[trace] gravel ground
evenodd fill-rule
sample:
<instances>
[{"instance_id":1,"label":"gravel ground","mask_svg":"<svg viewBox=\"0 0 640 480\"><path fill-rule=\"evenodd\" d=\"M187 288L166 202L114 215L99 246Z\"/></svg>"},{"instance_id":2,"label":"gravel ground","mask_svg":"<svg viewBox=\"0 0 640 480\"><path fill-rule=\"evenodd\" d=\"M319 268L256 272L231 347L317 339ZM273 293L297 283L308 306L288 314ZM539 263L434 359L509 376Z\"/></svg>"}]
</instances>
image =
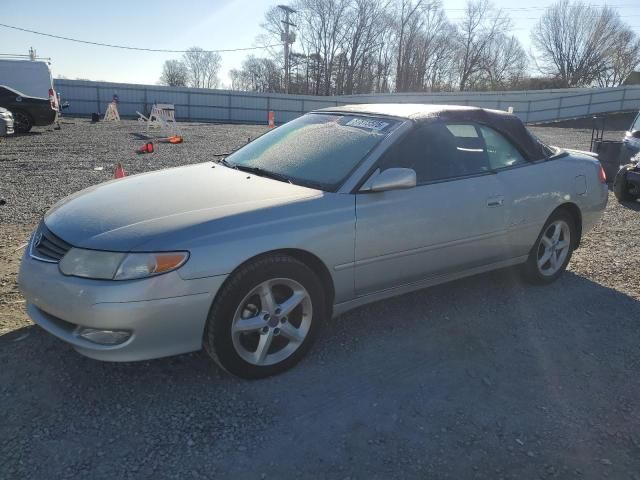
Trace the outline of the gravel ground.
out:
<instances>
[{"instance_id":1,"label":"gravel ground","mask_svg":"<svg viewBox=\"0 0 640 480\"><path fill-rule=\"evenodd\" d=\"M111 177L116 161L122 161L128 173L209 160L265 130L259 126L183 124L184 145L162 145L155 155L135 156L133 149L145 142L135 121L109 125L66 119L62 131L37 130L33 134L0 141L0 221L0 479L110 478L359 478L593 478L640 479L640 341L640 271L638 257L630 254L640 247L640 204L619 205L612 195L602 223L585 237L566 274L553 286L533 288L522 284L510 269L443 285L360 308L327 323L308 357L295 369L280 376L257 382L242 381L221 373L202 352L142 363L110 364L88 360L29 322L15 284L21 246L45 210L60 197ZM591 131L564 127L534 127L535 132L549 143L587 150Z\"/></svg>"}]
</instances>

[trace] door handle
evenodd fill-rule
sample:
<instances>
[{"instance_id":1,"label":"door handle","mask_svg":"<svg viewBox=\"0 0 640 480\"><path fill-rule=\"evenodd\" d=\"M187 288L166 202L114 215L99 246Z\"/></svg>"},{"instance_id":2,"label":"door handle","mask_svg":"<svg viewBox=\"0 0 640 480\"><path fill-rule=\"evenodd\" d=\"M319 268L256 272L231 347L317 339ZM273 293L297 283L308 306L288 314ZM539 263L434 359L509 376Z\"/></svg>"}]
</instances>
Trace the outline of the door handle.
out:
<instances>
[{"instance_id":1,"label":"door handle","mask_svg":"<svg viewBox=\"0 0 640 480\"><path fill-rule=\"evenodd\" d=\"M504 197L502 196L496 196L492 197L487 198L487 206L490 207L498 207L503 205L504 201Z\"/></svg>"}]
</instances>

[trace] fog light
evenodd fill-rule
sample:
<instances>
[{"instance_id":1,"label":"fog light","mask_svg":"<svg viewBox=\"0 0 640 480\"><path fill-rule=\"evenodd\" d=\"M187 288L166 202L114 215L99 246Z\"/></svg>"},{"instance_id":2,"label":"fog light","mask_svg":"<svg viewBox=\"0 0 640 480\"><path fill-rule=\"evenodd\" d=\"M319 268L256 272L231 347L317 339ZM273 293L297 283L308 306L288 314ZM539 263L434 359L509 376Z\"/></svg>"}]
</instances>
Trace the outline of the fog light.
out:
<instances>
[{"instance_id":1,"label":"fog light","mask_svg":"<svg viewBox=\"0 0 640 480\"><path fill-rule=\"evenodd\" d=\"M130 338L132 332L121 330L108 330L89 328L84 328L79 332L79 336L94 343L105 345L116 345L124 342Z\"/></svg>"}]
</instances>

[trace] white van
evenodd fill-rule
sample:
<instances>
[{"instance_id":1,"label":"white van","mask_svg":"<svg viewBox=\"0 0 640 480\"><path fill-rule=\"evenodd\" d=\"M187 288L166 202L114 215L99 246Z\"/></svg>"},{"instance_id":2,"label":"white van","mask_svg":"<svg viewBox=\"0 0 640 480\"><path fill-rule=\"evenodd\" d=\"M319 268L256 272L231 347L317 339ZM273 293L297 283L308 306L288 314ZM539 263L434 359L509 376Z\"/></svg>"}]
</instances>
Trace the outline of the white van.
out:
<instances>
[{"instance_id":1,"label":"white van","mask_svg":"<svg viewBox=\"0 0 640 480\"><path fill-rule=\"evenodd\" d=\"M27 96L41 98L49 98L53 108L57 110L57 97L53 87L53 79L48 63L41 61L19 60L0 59L0 85L5 85Z\"/></svg>"}]
</instances>

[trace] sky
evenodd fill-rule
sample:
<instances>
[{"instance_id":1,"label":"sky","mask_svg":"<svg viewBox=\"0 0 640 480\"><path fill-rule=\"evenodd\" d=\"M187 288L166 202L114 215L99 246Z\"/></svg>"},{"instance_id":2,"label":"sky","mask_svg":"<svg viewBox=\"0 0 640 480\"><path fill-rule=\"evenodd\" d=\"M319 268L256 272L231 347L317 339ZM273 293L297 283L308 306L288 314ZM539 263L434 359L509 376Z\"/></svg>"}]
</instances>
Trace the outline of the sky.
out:
<instances>
[{"instance_id":1,"label":"sky","mask_svg":"<svg viewBox=\"0 0 640 480\"><path fill-rule=\"evenodd\" d=\"M270 7L286 1L254 0L181 0L127 1L63 0L56 2L40 0L12 3L12 8L2 8L1 23L53 34L97 42L157 49L184 50L195 45L207 50L240 48L256 46L256 37L262 32L260 25L266 12ZM55 77L77 78L128 83L157 84L165 59L180 58L180 54L140 52L80 44L0 27L0 54L27 54L30 46L36 50L38 56L51 58L51 67ZM552 4L552 0L524 0L517 2L510 0L493 0L494 5L505 10L512 18L513 28L512 33L518 37L528 51L531 46L529 33L546 6ZM590 0L592 4L600 6L606 4L616 8L627 23L640 35L640 11L637 0ZM249 52L222 53L222 68L220 79L223 87L229 84L228 70L240 67L244 58L249 54L261 55L261 49ZM443 7L452 22L460 21L465 0L443 0ZM9 0L0 0L1 5Z\"/></svg>"}]
</instances>

